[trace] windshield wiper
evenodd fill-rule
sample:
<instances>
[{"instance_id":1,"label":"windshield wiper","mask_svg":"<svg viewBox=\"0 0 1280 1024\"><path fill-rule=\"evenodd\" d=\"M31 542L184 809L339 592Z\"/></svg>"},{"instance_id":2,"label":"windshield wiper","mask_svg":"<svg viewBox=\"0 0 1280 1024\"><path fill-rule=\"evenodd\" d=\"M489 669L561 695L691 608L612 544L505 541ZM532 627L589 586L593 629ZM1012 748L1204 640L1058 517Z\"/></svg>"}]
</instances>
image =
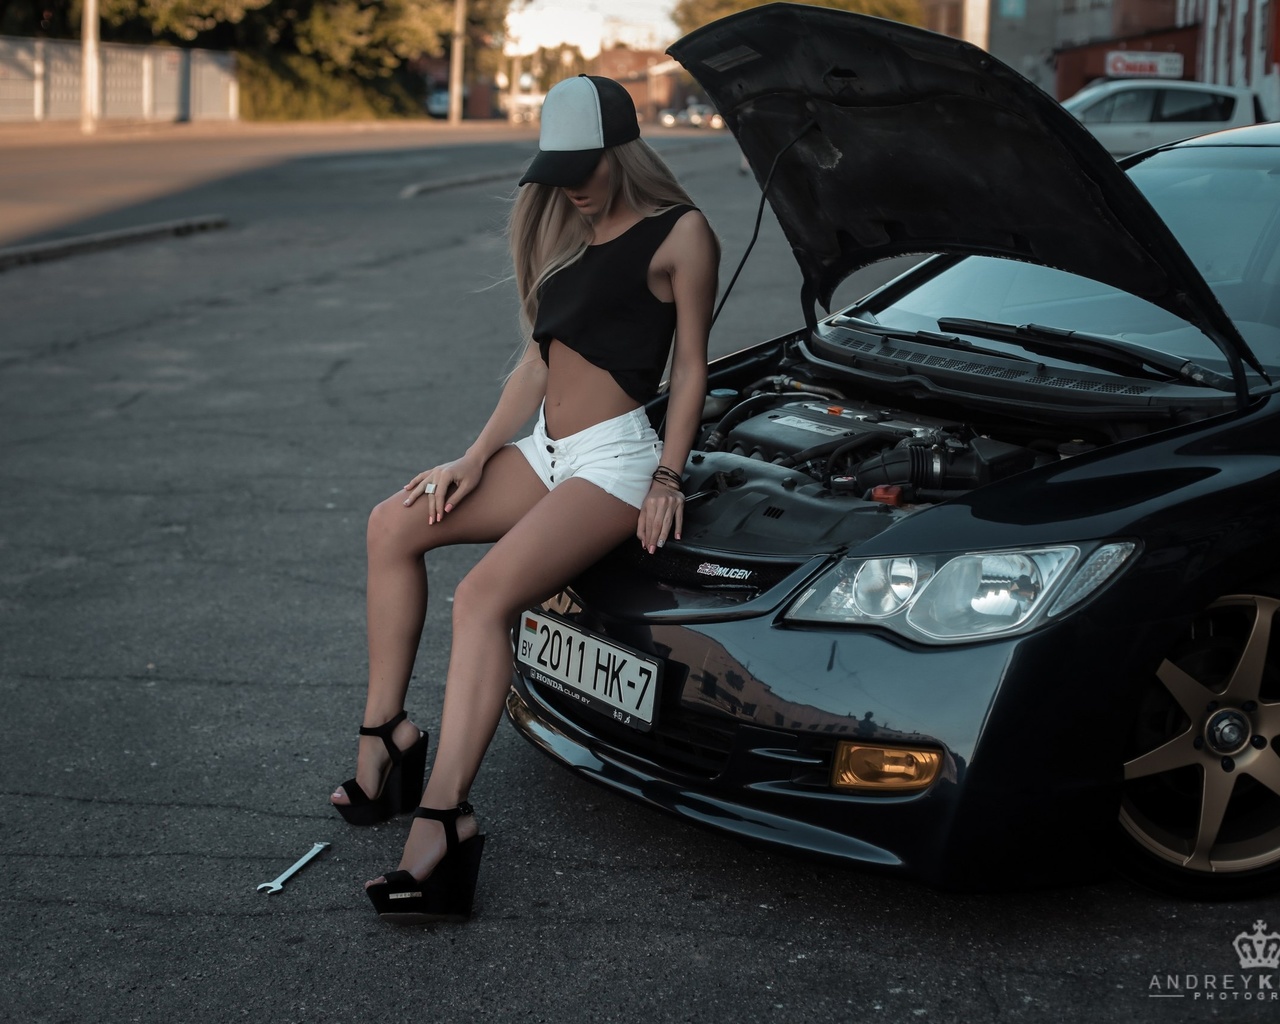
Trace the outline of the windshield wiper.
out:
<instances>
[{"instance_id":1,"label":"windshield wiper","mask_svg":"<svg viewBox=\"0 0 1280 1024\"><path fill-rule=\"evenodd\" d=\"M1236 389L1232 379L1191 361L1161 353L1117 338L1033 324L1016 325L992 321L963 318L939 318L938 325L942 331L954 331L994 340L1007 340L1017 343L1029 351L1045 355L1066 355L1093 366L1114 372L1142 372L1148 366L1171 378L1231 393Z\"/></svg>"},{"instance_id":2,"label":"windshield wiper","mask_svg":"<svg viewBox=\"0 0 1280 1024\"><path fill-rule=\"evenodd\" d=\"M832 318L833 322L837 322L849 326L852 330L872 335L885 340L917 341L944 348L1024 362L1035 362L1015 353L1001 352L979 346L953 334L946 334L923 330L913 330L890 327L847 314L842 314Z\"/></svg>"}]
</instances>

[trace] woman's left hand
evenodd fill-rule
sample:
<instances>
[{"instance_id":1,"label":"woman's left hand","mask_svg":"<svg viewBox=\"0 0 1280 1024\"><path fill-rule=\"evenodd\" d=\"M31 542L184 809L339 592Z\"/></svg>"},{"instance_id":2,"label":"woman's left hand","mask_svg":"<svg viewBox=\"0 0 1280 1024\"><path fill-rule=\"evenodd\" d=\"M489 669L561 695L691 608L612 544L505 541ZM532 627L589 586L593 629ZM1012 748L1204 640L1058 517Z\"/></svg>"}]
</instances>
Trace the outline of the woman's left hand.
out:
<instances>
[{"instance_id":1,"label":"woman's left hand","mask_svg":"<svg viewBox=\"0 0 1280 1024\"><path fill-rule=\"evenodd\" d=\"M651 554L664 544L669 535L679 540L682 532L684 498L680 491L656 481L651 486L641 508L636 532L642 546Z\"/></svg>"}]
</instances>

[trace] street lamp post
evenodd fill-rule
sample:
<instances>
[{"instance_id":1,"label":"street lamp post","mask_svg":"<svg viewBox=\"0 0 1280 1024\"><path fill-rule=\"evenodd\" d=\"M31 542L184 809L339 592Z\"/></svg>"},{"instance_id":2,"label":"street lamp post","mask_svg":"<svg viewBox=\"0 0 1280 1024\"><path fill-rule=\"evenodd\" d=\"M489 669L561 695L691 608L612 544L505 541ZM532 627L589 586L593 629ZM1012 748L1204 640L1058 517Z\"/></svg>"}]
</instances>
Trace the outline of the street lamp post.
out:
<instances>
[{"instance_id":1,"label":"street lamp post","mask_svg":"<svg viewBox=\"0 0 1280 1024\"><path fill-rule=\"evenodd\" d=\"M455 0L454 21L450 58L449 110L448 123L452 125L460 124L462 117L463 83L463 68L465 52L466 0Z\"/></svg>"},{"instance_id":2,"label":"street lamp post","mask_svg":"<svg viewBox=\"0 0 1280 1024\"><path fill-rule=\"evenodd\" d=\"M81 112L81 131L85 134L94 134L99 113L99 84L100 80L98 38L98 0L84 0L82 19Z\"/></svg>"}]
</instances>

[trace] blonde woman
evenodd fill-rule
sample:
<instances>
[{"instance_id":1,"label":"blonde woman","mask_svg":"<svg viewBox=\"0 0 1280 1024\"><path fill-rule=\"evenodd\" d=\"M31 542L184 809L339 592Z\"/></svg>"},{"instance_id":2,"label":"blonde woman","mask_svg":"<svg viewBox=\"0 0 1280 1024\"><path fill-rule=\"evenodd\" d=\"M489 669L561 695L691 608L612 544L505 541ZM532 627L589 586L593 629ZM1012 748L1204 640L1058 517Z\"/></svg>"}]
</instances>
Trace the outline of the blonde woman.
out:
<instances>
[{"instance_id":1,"label":"blonde woman","mask_svg":"<svg viewBox=\"0 0 1280 1024\"><path fill-rule=\"evenodd\" d=\"M539 152L526 172L510 218L509 237L528 343L484 429L463 456L419 473L397 494L375 507L368 526L368 689L355 778L338 787L330 801L353 824L370 824L411 809L422 784L427 738L403 713L404 700L424 620L428 592L423 555L446 544L495 542L454 592L452 645L437 751L397 869L365 885L378 913L394 924L468 918L483 844L468 792L499 721L512 671L509 632L520 612L548 596L631 535L651 553L682 529L681 474L699 423L705 393L707 339L716 284L719 249L706 220L657 155L641 139L634 105L624 87L606 78L579 75L550 89L543 109ZM659 440L642 408L655 392L674 344L665 437ZM536 413L534 433L512 445L508 439Z\"/></svg>"}]
</instances>

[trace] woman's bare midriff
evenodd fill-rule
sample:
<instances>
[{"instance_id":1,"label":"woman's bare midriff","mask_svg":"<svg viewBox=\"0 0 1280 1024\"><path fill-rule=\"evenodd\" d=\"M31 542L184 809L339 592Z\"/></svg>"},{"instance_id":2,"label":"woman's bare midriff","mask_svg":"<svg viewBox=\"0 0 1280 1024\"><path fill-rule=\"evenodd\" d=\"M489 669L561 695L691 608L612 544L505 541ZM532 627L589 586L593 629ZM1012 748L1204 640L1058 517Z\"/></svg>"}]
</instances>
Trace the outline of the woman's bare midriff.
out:
<instances>
[{"instance_id":1,"label":"woman's bare midriff","mask_svg":"<svg viewBox=\"0 0 1280 1024\"><path fill-rule=\"evenodd\" d=\"M638 408L639 404L623 390L609 372L596 366L558 340L553 340L548 347L548 370L544 408L546 428L551 439L562 438Z\"/></svg>"}]
</instances>

